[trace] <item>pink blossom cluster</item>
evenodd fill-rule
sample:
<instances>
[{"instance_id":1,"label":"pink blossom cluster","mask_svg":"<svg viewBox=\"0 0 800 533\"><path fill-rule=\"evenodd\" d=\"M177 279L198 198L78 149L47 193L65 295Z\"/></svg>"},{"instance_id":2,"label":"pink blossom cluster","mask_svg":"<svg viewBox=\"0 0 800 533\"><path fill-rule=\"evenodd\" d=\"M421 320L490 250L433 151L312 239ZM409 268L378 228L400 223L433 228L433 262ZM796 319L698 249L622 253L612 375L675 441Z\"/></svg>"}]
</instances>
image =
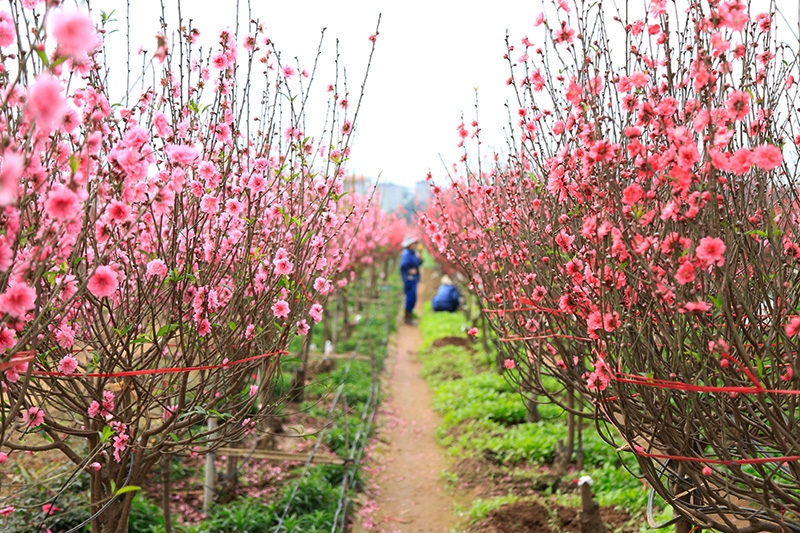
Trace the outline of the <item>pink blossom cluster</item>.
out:
<instances>
[{"instance_id":1,"label":"pink blossom cluster","mask_svg":"<svg viewBox=\"0 0 800 533\"><path fill-rule=\"evenodd\" d=\"M373 264L379 264L392 257L398 256L402 249L402 241L408 233L407 222L397 213L386 213L380 207L379 195L376 191L366 196L353 191L340 200L340 204L343 220L352 222L345 225L333 241L328 244L328 252L337 264L336 273L333 282L335 286L326 286L326 290L342 289L351 282L366 268ZM332 218L331 223L343 222Z\"/></svg>"},{"instance_id":2,"label":"pink blossom cluster","mask_svg":"<svg viewBox=\"0 0 800 533\"><path fill-rule=\"evenodd\" d=\"M131 485L139 484L165 450L178 455L207 444L207 435L193 428L212 417L219 422L218 437L230 442L258 430L258 424L274 407L271 383L290 340L322 319L325 300L351 261L366 262L365 251L347 257L329 244L356 234L359 221L367 216L374 240L363 230L359 238L387 247L385 214L342 201L344 167L354 126L336 86L331 90L335 108L327 122L335 133L304 131L304 117L277 113L269 98L255 115L240 99L236 65L242 61L264 64L270 89L287 98L301 86L280 63L273 45L259 26L242 50L233 31L223 30L210 59L193 59L192 53L173 57L167 37L158 34L150 75L155 85L122 97L108 95L104 66L102 36L88 12L50 3L23 2L19 19L0 9L0 47L4 51L0 74L2 150L0 157L0 381L11 414L0 428L0 445L26 446L24 436L39 430L66 449L102 451L89 462L94 496L110 498L116 474L126 472ZM199 32L179 24L182 39L191 47Z\"/></svg>"},{"instance_id":3,"label":"pink blossom cluster","mask_svg":"<svg viewBox=\"0 0 800 533\"><path fill-rule=\"evenodd\" d=\"M464 140L473 133L479 141L480 125L459 126L458 144L466 149L449 185L430 181L434 200L419 221L438 260L467 279L508 356L500 358L523 368L504 374L522 389L564 401L535 380L542 375L555 377L580 391L604 421L615 426L622 442L649 442L656 450L700 448L705 453L730 454L711 424L726 424L724 435L748 435L752 424L775 424L793 416L783 392L797 389L800 292L800 209L797 198L800 179L794 159L799 142L795 61L776 45L772 16L738 0L691 3L685 20L674 20L663 1L654 0L644 20L622 21L606 12L565 2L540 17L541 38L562 52L564 63L556 73L541 39L522 39L521 49L509 43L507 56L517 108L512 115L510 157L472 163ZM701 436L691 444L664 441L662 410L681 405L669 414ZM776 433L760 441L775 457L794 453ZM618 24L629 44L620 61L606 32ZM736 391L735 386L774 391L768 404ZM714 395L687 398L692 387L710 387ZM793 505L776 491L769 494L778 502L770 512ZM705 400L716 405L724 420L703 410ZM736 472L727 472L727 482L746 483ZM753 416L746 423L727 414L746 412ZM660 420L643 429L632 420ZM678 426L674 434L689 438Z\"/></svg>"}]
</instances>

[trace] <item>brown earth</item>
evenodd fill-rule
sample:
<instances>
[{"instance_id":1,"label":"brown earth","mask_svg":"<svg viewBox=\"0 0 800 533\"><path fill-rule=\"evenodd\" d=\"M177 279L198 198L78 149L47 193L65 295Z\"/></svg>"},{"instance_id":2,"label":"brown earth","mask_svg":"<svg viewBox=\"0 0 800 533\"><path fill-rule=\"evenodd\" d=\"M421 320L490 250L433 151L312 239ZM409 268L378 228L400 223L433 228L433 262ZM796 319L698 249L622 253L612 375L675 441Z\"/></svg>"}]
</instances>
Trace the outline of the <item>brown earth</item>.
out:
<instances>
[{"instance_id":1,"label":"brown earth","mask_svg":"<svg viewBox=\"0 0 800 533\"><path fill-rule=\"evenodd\" d=\"M565 533L581 533L578 509L558 506L546 506L541 503L533 501L522 501L504 505L490 512L486 518L469 529L472 533L549 533L557 531ZM600 513L608 531L618 531L630 520L630 516L625 512L603 507ZM629 528L622 528L623 532L632 532L637 530Z\"/></svg>"},{"instance_id":2,"label":"brown earth","mask_svg":"<svg viewBox=\"0 0 800 533\"><path fill-rule=\"evenodd\" d=\"M451 346L473 347L475 343L472 339L468 338L447 336L449 337L444 337L434 340L431 345L434 347Z\"/></svg>"},{"instance_id":3,"label":"brown earth","mask_svg":"<svg viewBox=\"0 0 800 533\"><path fill-rule=\"evenodd\" d=\"M445 449L436 443L434 432L441 419L431 408L431 394L426 383L420 375L420 364L416 358L421 339L420 333L416 326L401 324L389 351L386 367L388 396L383 405L383 421L378 433L379 445L375 452L379 466L373 479L377 489L377 508L374 531L397 533L434 533L447 532L456 526L458 519L454 513L456 499L446 489L440 474L451 465L445 456ZM431 291L424 279L419 292L419 302L425 302Z\"/></svg>"}]
</instances>

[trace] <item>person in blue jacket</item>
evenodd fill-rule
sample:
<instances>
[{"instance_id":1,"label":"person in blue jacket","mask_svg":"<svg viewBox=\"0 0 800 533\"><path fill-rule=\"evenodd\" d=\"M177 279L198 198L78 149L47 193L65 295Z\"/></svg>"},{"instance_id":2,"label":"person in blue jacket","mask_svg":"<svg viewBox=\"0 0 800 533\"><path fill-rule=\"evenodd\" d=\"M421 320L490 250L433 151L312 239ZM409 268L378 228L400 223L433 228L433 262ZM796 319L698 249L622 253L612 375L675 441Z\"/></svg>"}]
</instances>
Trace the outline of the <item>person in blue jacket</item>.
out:
<instances>
[{"instance_id":1,"label":"person in blue jacket","mask_svg":"<svg viewBox=\"0 0 800 533\"><path fill-rule=\"evenodd\" d=\"M417 290L420 279L420 267L423 261L417 249L418 243L417 239L412 237L407 237L403 243L404 249L401 256L400 265L400 271L404 286L405 298L405 323L410 324L414 324L414 315L413 310L415 306L417 298Z\"/></svg>"},{"instance_id":2,"label":"person in blue jacket","mask_svg":"<svg viewBox=\"0 0 800 533\"><path fill-rule=\"evenodd\" d=\"M436 294L432 300L432 307L433 311L443 311L454 312L459 308L460 302L460 296L450 277L445 274L441 279L441 284Z\"/></svg>"}]
</instances>

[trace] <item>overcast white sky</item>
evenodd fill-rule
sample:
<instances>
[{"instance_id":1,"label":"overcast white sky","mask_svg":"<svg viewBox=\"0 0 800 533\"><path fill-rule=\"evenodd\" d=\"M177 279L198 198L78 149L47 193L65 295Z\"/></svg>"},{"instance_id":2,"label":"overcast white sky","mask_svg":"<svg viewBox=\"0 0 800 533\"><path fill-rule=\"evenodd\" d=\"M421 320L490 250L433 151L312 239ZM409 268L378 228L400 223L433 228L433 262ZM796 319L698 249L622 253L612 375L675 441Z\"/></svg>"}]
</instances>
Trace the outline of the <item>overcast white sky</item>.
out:
<instances>
[{"instance_id":1,"label":"overcast white sky","mask_svg":"<svg viewBox=\"0 0 800 533\"><path fill-rule=\"evenodd\" d=\"M508 120L503 103L511 96L505 83L509 73L504 58L506 29L517 44L524 35L533 35L533 22L542 5L536 1L497 0L477 3L448 0L421 0L358 2L350 0L252 1L253 17L260 20L285 59L296 57L310 69L322 29L327 28L324 64L332 65L335 40L340 40L340 63L346 67L351 96L365 69L370 46L368 38L374 32L379 12L382 16L379 39L360 116L349 170L374 178L409 186L424 178L429 168L435 175L445 175L440 158L451 164L459 159L457 130L462 111L470 122L474 116L475 88L479 93L483 146L504 149L503 127ZM183 18L191 18L204 37L212 38L222 29L236 26L236 0L183 0ZM132 51L142 46L153 51L160 10L158 0L132 0ZM124 68L125 0L91 0L93 13L115 11L117 32L106 39L110 53L119 53L117 74ZM169 19L174 29L177 18L176 0L165 0ZM321 89L332 79L324 71L316 82ZM245 21L246 1L241 0L242 21Z\"/></svg>"},{"instance_id":2,"label":"overcast white sky","mask_svg":"<svg viewBox=\"0 0 800 533\"><path fill-rule=\"evenodd\" d=\"M526 34L534 43L542 34L542 28L533 28L534 19L542 9L542 0L494 0L490 2L468 2L452 0L384 0L376 1L332 0L251 0L252 17L265 24L266 32L282 53L282 61L296 57L310 70L322 29L326 28L326 42L315 87L321 92L313 96L320 107L311 114L324 115L324 89L333 79L334 41L339 40L340 64L347 69L351 103L365 69L370 48L369 36L374 33L378 15L382 14L380 33L356 134L349 171L371 178L411 186L431 170L435 178L446 176L442 160L450 166L460 158L457 130L463 112L468 122L472 122L477 88L484 155L493 149L505 152L506 101L513 96L505 83L509 73L504 56L506 31L517 48L512 60L520 54L519 42ZM237 0L183 0L182 14L202 31L201 44L215 44L219 30L236 27ZM123 80L117 90L124 88L126 0L88 0L97 19L100 11L117 10L110 28L120 30L106 38L107 50L120 58L111 62L111 80ZM131 0L132 50L153 49L161 10L159 0ZM778 18L779 26L797 28L796 0L777 0L777 6L789 20ZM177 25L177 0L164 0L171 32ZM247 0L239 0L242 39L247 26ZM753 5L753 13L768 8L766 0L763 5ZM641 11L644 0L633 0L632 4ZM783 38L796 43L789 32ZM71 0L81 5L85 0Z\"/></svg>"}]
</instances>

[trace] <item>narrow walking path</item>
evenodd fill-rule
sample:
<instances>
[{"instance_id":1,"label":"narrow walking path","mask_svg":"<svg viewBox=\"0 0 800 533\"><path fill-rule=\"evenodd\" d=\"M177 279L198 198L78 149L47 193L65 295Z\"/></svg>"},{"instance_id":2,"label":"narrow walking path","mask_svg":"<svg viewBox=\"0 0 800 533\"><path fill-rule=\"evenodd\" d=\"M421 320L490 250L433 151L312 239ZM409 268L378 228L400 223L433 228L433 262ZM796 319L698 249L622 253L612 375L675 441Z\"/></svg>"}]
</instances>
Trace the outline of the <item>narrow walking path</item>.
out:
<instances>
[{"instance_id":1,"label":"narrow walking path","mask_svg":"<svg viewBox=\"0 0 800 533\"><path fill-rule=\"evenodd\" d=\"M455 498L445 490L440 474L449 464L445 456L445 449L436 443L434 432L441 419L431 408L431 395L426 383L420 375L420 365L417 360L417 352L421 339L418 327L402 324L396 336L394 346L390 346L387 368L389 396L384 404L384 422L379 437L383 444L378 451L380 464L386 469L373 479L381 489L377 500L378 510L376 518L377 530L385 532L438 533L452 531L458 520L454 513Z\"/></svg>"}]
</instances>

